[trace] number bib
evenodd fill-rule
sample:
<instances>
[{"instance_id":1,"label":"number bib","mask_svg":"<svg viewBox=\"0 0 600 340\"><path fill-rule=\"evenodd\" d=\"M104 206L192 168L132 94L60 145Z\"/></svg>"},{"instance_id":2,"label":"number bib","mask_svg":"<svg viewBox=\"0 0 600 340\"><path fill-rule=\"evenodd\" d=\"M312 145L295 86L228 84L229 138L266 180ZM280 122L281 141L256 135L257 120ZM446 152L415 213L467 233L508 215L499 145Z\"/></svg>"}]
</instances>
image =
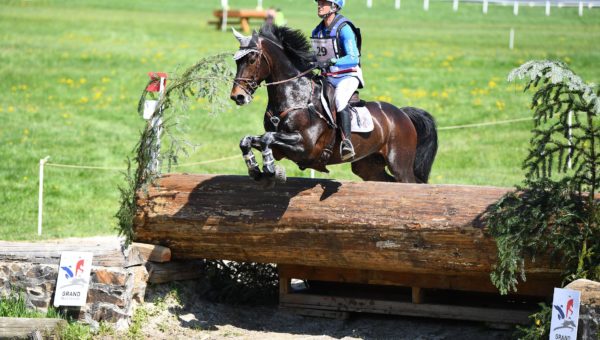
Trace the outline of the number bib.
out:
<instances>
[{"instance_id":1,"label":"number bib","mask_svg":"<svg viewBox=\"0 0 600 340\"><path fill-rule=\"evenodd\" d=\"M313 48L316 54L316 58L318 62L325 62L330 60L336 57L335 48L335 43L333 38L311 38Z\"/></svg>"}]
</instances>

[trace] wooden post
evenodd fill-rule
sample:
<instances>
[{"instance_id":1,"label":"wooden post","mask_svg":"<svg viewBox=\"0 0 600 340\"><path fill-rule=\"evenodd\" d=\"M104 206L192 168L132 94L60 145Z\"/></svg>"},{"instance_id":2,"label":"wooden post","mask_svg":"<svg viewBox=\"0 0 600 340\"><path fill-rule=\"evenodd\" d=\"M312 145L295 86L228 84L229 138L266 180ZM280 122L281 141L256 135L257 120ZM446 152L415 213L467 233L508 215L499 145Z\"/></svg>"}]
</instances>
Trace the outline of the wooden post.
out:
<instances>
[{"instance_id":1,"label":"wooden post","mask_svg":"<svg viewBox=\"0 0 600 340\"><path fill-rule=\"evenodd\" d=\"M423 303L423 290L419 287L412 287L412 302L415 304L419 304Z\"/></svg>"}]
</instances>

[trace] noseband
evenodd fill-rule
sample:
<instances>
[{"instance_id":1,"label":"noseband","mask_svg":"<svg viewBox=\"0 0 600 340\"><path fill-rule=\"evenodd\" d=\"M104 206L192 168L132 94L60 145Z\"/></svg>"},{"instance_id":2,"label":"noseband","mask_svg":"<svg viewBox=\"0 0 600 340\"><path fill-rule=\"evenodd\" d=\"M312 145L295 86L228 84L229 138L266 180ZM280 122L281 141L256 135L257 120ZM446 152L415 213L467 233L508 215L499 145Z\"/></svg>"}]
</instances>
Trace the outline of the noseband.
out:
<instances>
[{"instance_id":1,"label":"noseband","mask_svg":"<svg viewBox=\"0 0 600 340\"><path fill-rule=\"evenodd\" d=\"M249 96L253 97L253 93L261 86L260 81L256 80L258 79L236 77L233 81L245 91ZM316 67L315 65L307 70L300 73L295 76L281 81L269 82L264 83L265 86L271 86L285 83L299 78L313 71ZM269 73L270 75L272 72L272 68L269 60L264 54L261 47L260 49L254 50L249 53L258 53L258 61L257 70L260 71L261 63L263 57L268 67ZM266 40L272 43L276 46L283 50L284 50L283 46L267 38L264 37L260 38ZM246 86L244 86L240 81L244 82Z\"/></svg>"}]
</instances>

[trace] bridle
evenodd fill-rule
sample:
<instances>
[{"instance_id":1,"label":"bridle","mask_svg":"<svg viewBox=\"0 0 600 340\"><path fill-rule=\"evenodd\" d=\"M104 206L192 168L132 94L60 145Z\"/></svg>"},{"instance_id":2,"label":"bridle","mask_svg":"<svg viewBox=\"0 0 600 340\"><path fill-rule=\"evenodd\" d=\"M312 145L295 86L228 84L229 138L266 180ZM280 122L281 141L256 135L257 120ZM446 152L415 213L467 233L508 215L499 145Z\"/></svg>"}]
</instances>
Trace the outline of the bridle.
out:
<instances>
[{"instance_id":1,"label":"bridle","mask_svg":"<svg viewBox=\"0 0 600 340\"><path fill-rule=\"evenodd\" d=\"M259 79L236 77L233 82L238 85L245 92L251 97L253 97L253 93L261 86ZM260 72L261 63L264 58L267 65L269 73L272 73L272 69L271 64L269 60L264 54L262 50L261 44L261 40L265 40L270 42L282 50L285 50L280 44L265 37L261 37L259 41L259 49L254 49L248 53L258 53L258 59L256 69ZM290 78L284 80L272 82L265 82L264 85L267 86L272 86L282 84L302 77L316 69L318 67L314 66L307 70L300 73ZM243 83L239 82L242 81Z\"/></svg>"}]
</instances>

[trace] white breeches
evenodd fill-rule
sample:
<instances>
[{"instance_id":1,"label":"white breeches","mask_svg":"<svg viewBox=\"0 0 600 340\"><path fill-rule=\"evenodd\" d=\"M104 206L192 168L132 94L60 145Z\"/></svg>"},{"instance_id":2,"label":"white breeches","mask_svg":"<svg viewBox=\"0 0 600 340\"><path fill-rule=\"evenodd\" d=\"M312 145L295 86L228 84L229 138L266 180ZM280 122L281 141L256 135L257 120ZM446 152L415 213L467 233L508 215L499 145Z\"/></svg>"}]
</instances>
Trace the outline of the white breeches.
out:
<instances>
[{"instance_id":1,"label":"white breeches","mask_svg":"<svg viewBox=\"0 0 600 340\"><path fill-rule=\"evenodd\" d=\"M352 76L347 76L343 77L328 77L328 81L335 87L335 100L336 108L338 112L344 109L347 105L353 93L358 89L359 83L359 78Z\"/></svg>"}]
</instances>

